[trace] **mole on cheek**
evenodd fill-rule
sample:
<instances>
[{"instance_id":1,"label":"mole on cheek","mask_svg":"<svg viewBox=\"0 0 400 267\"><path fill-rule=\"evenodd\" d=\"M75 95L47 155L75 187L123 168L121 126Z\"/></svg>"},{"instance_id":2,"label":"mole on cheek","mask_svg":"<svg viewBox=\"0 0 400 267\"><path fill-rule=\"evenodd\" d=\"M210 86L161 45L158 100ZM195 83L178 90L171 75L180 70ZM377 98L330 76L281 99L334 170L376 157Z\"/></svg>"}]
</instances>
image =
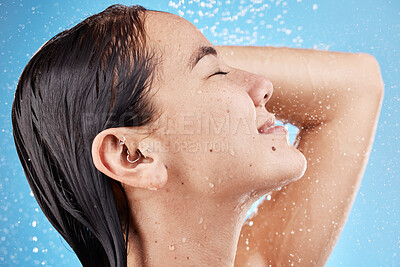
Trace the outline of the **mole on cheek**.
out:
<instances>
[{"instance_id":1,"label":"mole on cheek","mask_svg":"<svg viewBox=\"0 0 400 267\"><path fill-rule=\"evenodd\" d=\"M276 151L276 149L273 145L272 147L272 151Z\"/></svg>"}]
</instances>

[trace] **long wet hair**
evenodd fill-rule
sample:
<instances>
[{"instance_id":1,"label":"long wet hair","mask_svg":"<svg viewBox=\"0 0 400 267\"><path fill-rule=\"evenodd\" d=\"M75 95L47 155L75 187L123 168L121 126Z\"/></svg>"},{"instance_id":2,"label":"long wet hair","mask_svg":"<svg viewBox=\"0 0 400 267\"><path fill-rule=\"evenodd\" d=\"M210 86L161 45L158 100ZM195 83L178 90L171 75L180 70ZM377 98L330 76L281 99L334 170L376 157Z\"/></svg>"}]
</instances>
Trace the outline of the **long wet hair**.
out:
<instances>
[{"instance_id":1,"label":"long wet hair","mask_svg":"<svg viewBox=\"0 0 400 267\"><path fill-rule=\"evenodd\" d=\"M129 227L129 212L127 200L121 185L96 169L92 160L91 149L92 142L98 133L108 128L141 126L151 123L154 116L155 110L148 94L154 75L157 60L146 45L146 35L144 26L145 10L142 6L131 6L113 5L102 12L86 19L70 29L60 33L44 44L28 63L19 79L12 108L13 136L19 158L31 189L40 207L51 223L76 253L83 266L127 266L127 246ZM122 215L115 195L115 187L122 194L125 204Z\"/></svg>"}]
</instances>

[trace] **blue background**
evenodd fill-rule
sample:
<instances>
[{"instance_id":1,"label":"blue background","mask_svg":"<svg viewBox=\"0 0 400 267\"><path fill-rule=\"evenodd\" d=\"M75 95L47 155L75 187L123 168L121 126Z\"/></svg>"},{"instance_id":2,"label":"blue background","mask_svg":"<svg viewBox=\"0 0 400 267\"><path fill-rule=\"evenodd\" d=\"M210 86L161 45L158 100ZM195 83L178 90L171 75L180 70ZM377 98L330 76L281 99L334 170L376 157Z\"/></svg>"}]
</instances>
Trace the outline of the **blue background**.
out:
<instances>
[{"instance_id":1,"label":"blue background","mask_svg":"<svg viewBox=\"0 0 400 267\"><path fill-rule=\"evenodd\" d=\"M400 98L398 89L400 53L400 1L355 1L343 0L327 1L293 0L289 1L271 0L236 1L232 0L143 1L121 1L124 5L140 4L150 9L166 11L181 15L199 27L209 40L216 44L287 46L351 52L365 52L374 55L380 64L385 85L385 96L372 153L351 214L327 266L400 266L400 224L399 205L400 169L399 110ZM59 1L7 1L1 0L0 5L0 266L32 266L36 265L55 266L80 266L79 262L66 243L52 227L40 210L34 198L31 194L16 153L12 137L10 112L17 81L21 72L34 52L46 41L59 32L74 25L89 15L96 13L117 2L72 0Z\"/></svg>"}]
</instances>

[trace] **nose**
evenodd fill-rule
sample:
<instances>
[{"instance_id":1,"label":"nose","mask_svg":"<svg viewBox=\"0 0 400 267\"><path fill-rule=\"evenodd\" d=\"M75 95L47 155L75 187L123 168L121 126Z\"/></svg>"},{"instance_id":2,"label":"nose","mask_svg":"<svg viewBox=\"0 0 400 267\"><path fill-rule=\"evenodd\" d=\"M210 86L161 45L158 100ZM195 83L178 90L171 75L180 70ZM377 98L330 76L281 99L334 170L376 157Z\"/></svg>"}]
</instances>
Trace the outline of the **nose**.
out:
<instances>
[{"instance_id":1,"label":"nose","mask_svg":"<svg viewBox=\"0 0 400 267\"><path fill-rule=\"evenodd\" d=\"M271 81L260 75L249 73L248 72L246 76L247 82L247 86L248 93L253 101L255 106L258 107L264 107L271 97L273 92L273 86L271 82Z\"/></svg>"}]
</instances>

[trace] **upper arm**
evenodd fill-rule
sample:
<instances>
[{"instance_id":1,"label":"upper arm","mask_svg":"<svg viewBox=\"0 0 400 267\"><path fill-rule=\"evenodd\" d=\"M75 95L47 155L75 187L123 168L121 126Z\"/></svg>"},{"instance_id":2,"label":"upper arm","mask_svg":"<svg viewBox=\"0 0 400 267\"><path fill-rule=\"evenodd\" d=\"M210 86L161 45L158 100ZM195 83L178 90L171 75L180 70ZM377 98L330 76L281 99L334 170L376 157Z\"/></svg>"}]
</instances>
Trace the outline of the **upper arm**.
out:
<instances>
[{"instance_id":1,"label":"upper arm","mask_svg":"<svg viewBox=\"0 0 400 267\"><path fill-rule=\"evenodd\" d=\"M276 83L280 84L275 91L268 108L278 110L282 105L303 105L303 110L296 110L287 106L278 116L290 122L293 111L302 114L294 120L300 130L298 148L307 158L307 169L303 178L272 193L271 200L264 200L258 208L258 213L251 219L252 223L243 226L238 246L235 264L242 267L251 260L251 266L286 265L294 263L323 265L327 260L335 244L346 221L357 192L369 155L373 141L383 95L383 86L378 65L374 57L364 54L352 54L348 63L345 57L341 65L336 62L336 70L308 71L303 80L300 75L295 82L302 83L303 97L310 98L302 104L299 98L299 89L284 80L294 76L287 73L280 78L278 73L273 74ZM313 58L309 64L318 64L318 57L323 63L326 59L323 54ZM313 69L313 66L300 66L296 67ZM310 95L303 95L308 89ZM332 55L327 53L328 60ZM270 69L276 66L269 64ZM341 60L340 56L335 60Z\"/></svg>"}]
</instances>

